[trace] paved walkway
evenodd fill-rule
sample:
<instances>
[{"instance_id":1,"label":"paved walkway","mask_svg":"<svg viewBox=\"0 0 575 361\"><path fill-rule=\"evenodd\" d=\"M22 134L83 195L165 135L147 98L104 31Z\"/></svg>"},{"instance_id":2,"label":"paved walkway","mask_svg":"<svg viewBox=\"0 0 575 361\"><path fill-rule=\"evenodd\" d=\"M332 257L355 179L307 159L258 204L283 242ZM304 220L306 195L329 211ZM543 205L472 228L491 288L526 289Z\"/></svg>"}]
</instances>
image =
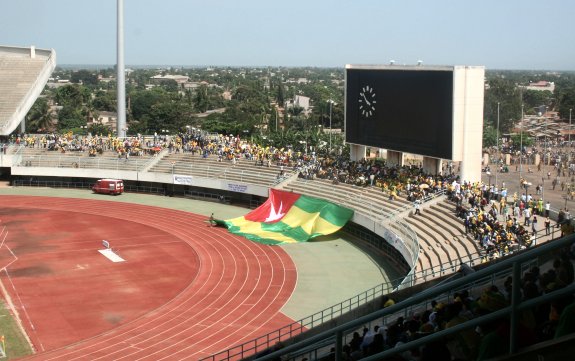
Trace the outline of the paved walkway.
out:
<instances>
[{"instance_id":1,"label":"paved walkway","mask_svg":"<svg viewBox=\"0 0 575 361\"><path fill-rule=\"evenodd\" d=\"M326 236L307 243L281 245L290 256L296 265L298 273L298 279L295 291L288 302L281 311L296 321L354 296L389 280L387 271L383 269L368 255L359 249L352 241L332 236ZM249 209L211 202L164 196L128 193L118 196L113 196L94 194L88 190L13 187L0 187L0 195L21 195L95 199L120 202L127 202L181 210L209 217L212 212L217 219L228 219L249 213Z\"/></svg>"},{"instance_id":2,"label":"paved walkway","mask_svg":"<svg viewBox=\"0 0 575 361\"><path fill-rule=\"evenodd\" d=\"M526 190L519 187L521 177L531 184L527 190L535 199L542 197L545 201L549 200L552 209L558 210L566 207L569 209L575 208L575 203L568 198L566 202L567 188L561 190L561 181L569 183L571 179L566 171L566 176L559 175L559 184L553 189L552 181L557 177L557 172L553 166L542 166L540 171L533 165L510 165L508 173L496 173L497 166L490 163L491 175L483 172L481 178L484 183L491 181L491 185L497 183L500 188L503 181L508 190L508 196L511 198L516 191L519 197ZM536 195L536 185L543 185L542 194ZM550 172L550 178L546 175Z\"/></svg>"}]
</instances>

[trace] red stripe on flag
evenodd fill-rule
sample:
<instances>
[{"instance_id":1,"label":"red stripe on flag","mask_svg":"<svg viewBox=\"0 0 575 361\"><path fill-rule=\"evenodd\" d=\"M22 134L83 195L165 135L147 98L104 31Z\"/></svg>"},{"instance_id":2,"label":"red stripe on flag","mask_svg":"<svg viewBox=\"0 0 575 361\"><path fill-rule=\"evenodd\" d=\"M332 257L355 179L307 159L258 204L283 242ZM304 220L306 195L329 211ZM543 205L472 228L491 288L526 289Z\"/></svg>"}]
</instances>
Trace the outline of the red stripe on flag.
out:
<instances>
[{"instance_id":1,"label":"red stripe on flag","mask_svg":"<svg viewBox=\"0 0 575 361\"><path fill-rule=\"evenodd\" d=\"M266 202L243 217L247 220L255 222L261 222L272 223L280 221L296 201L300 198L300 194L273 189L270 189L269 197Z\"/></svg>"}]
</instances>

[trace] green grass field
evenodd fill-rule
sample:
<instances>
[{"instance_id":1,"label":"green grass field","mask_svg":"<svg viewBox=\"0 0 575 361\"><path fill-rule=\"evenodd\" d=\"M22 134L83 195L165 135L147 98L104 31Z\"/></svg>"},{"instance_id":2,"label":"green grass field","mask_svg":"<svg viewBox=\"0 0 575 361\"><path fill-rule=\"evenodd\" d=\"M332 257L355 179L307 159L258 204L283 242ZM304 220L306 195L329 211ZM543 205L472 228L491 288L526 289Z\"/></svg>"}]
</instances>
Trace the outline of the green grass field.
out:
<instances>
[{"instance_id":1,"label":"green grass field","mask_svg":"<svg viewBox=\"0 0 575 361\"><path fill-rule=\"evenodd\" d=\"M14 316L8 308L4 300L0 300L0 338L4 335L4 343L6 348L5 352L7 357L1 360L9 360L18 358L29 355L33 353L32 349L17 323Z\"/></svg>"}]
</instances>

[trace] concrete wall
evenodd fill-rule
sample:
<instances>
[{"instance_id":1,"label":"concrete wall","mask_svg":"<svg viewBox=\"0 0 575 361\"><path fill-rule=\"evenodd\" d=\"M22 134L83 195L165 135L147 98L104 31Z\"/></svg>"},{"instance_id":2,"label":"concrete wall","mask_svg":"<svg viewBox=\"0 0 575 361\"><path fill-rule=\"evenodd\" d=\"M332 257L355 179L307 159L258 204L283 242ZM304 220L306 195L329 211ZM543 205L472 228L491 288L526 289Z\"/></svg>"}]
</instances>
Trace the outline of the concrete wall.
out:
<instances>
[{"instance_id":1,"label":"concrete wall","mask_svg":"<svg viewBox=\"0 0 575 361\"><path fill-rule=\"evenodd\" d=\"M268 197L268 187L231 180L174 175L170 173L160 173L129 171L108 169L59 168L45 167L35 167L13 166L10 173L15 176L46 177L69 177L94 179L103 178L116 178L125 180L169 184L183 184L191 186L249 194Z\"/></svg>"}]
</instances>

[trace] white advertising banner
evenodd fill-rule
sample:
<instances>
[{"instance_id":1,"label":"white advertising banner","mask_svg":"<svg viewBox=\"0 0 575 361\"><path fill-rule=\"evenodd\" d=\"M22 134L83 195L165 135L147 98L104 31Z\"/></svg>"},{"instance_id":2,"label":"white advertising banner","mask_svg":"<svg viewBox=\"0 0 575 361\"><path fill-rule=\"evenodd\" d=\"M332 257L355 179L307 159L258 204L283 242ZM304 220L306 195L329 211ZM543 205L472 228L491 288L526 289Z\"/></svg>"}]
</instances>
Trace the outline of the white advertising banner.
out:
<instances>
[{"instance_id":1,"label":"white advertising banner","mask_svg":"<svg viewBox=\"0 0 575 361\"><path fill-rule=\"evenodd\" d=\"M233 192L244 193L246 193L248 190L249 189L247 184L229 183L227 183L227 185L226 189Z\"/></svg>"},{"instance_id":2,"label":"white advertising banner","mask_svg":"<svg viewBox=\"0 0 575 361\"><path fill-rule=\"evenodd\" d=\"M187 185L192 185L193 181L193 177L192 176L182 175L173 175L173 182L174 184Z\"/></svg>"}]
</instances>

